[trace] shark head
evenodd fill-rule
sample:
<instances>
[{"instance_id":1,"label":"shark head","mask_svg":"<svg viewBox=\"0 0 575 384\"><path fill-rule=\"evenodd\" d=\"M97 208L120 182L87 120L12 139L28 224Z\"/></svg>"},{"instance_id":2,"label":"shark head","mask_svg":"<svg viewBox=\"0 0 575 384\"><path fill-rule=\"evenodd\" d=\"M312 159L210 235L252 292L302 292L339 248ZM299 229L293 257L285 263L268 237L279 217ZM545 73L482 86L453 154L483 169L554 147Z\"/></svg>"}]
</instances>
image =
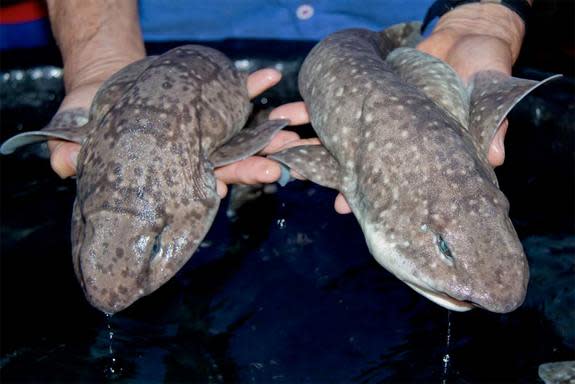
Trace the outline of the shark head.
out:
<instances>
[{"instance_id":1,"label":"shark head","mask_svg":"<svg viewBox=\"0 0 575 384\"><path fill-rule=\"evenodd\" d=\"M449 192L447 188L440 192L431 185L426 188L432 192L421 196L408 191L397 194L396 198L376 220L361 220L367 243L374 257L386 268L416 291L441 306L456 311L465 311L477 307L499 313L509 312L520 306L525 297L529 272L522 246L508 216L509 203L503 194L492 181L477 173L463 178L458 176L458 190ZM453 178L437 175L432 184L442 184L449 185Z\"/></svg>"},{"instance_id":2,"label":"shark head","mask_svg":"<svg viewBox=\"0 0 575 384\"><path fill-rule=\"evenodd\" d=\"M106 146L91 145L94 139L90 138L79 153L77 191L72 224L73 261L77 277L89 302L95 307L108 314L113 314L124 309L140 298L153 292L173 277L192 255L207 232L216 213L219 201L215 188L215 180L211 175L211 164L183 155L178 151L157 151L157 138L138 132L129 132L118 137L112 151ZM188 167L181 167L181 161L187 161Z\"/></svg>"},{"instance_id":3,"label":"shark head","mask_svg":"<svg viewBox=\"0 0 575 384\"><path fill-rule=\"evenodd\" d=\"M106 313L113 314L124 309L143 296L150 294L171 279L188 260L197 248L204 235L205 229L204 219L209 220L212 214L206 211L204 205L191 201L188 206L170 214L158 207L151 206L144 210L135 213L132 207L127 207L120 204L93 211L81 211L76 203L73 224L73 260L77 276L88 300L93 306ZM148 217L143 217L143 212L147 212Z\"/></svg>"}]
</instances>

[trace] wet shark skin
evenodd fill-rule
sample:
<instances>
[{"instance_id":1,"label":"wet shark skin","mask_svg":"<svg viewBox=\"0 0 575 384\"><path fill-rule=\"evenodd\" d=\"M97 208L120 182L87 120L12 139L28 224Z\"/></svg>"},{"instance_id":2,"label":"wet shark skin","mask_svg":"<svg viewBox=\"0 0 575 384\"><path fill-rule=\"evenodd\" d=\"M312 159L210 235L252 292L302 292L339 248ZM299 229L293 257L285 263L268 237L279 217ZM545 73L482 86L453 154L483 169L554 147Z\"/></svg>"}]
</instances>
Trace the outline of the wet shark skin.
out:
<instances>
[{"instance_id":1,"label":"wet shark skin","mask_svg":"<svg viewBox=\"0 0 575 384\"><path fill-rule=\"evenodd\" d=\"M465 89L451 68L428 55L412 50L391 54L406 41L412 27L401 25L379 33L365 30L345 30L331 35L317 45L307 57L300 72L299 88L310 114L310 119L324 149L301 152L303 147L296 147L272 156L311 180L342 192L361 226L369 249L379 263L421 294L450 309L464 311L476 306L495 312L510 312L524 301L529 275L527 261L520 242L508 216L509 203L498 187L496 176L487 161L487 146L498 125L493 126L521 97L539 83L516 79L522 92L509 92L504 88L494 88L502 106L493 117L483 103L469 105L470 99L477 101L487 93L482 89ZM330 172L325 171L325 153L332 155ZM504 82L489 82L489 87L501 87ZM416 65L418 61L427 61L434 65ZM405 53L407 58L393 59Z\"/></svg>"},{"instance_id":2,"label":"wet shark skin","mask_svg":"<svg viewBox=\"0 0 575 384\"><path fill-rule=\"evenodd\" d=\"M75 269L89 302L108 313L118 312L142 296L154 291L178 271L193 253L209 229L219 205L213 172L208 161L210 154L243 126L251 109L244 76L233 70L228 60L211 50L196 47L192 49L179 48L158 58L140 74L137 82L116 100L112 100L113 107L99 107L105 110L98 129L86 139L78 159L78 184L73 223L73 257Z\"/></svg>"},{"instance_id":3,"label":"wet shark skin","mask_svg":"<svg viewBox=\"0 0 575 384\"><path fill-rule=\"evenodd\" d=\"M224 164L244 158L261 150L276 132L287 124L287 120L270 120L255 128L242 130L252 109L246 85L247 75L236 70L232 62L219 52L210 48L190 45L176 48L160 56L146 58L127 67L110 78L98 91L90 110L90 121L86 124L65 124L80 121L81 111L70 111L69 118L57 117L44 130L15 137L2 146L7 153L42 136L64 138L82 143L77 170L77 191L72 220L72 253L75 272L89 302L104 312L112 314L124 309L140 298L154 291L170 279L190 258L211 226L220 202L213 170L215 164Z\"/></svg>"}]
</instances>

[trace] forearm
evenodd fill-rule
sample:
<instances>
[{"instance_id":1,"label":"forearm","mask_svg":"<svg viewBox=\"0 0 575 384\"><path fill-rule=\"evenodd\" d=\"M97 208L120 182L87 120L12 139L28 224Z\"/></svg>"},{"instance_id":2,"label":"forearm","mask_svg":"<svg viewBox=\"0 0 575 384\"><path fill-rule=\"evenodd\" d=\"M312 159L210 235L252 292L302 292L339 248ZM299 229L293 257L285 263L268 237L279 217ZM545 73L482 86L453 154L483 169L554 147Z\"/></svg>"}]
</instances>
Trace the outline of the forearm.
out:
<instances>
[{"instance_id":1,"label":"forearm","mask_svg":"<svg viewBox=\"0 0 575 384\"><path fill-rule=\"evenodd\" d=\"M124 66L145 56L145 51L139 24L137 5L137 0L47 0L48 10L54 36L61 52L64 64L64 77L65 87L67 92L92 84L99 84Z\"/></svg>"}]
</instances>

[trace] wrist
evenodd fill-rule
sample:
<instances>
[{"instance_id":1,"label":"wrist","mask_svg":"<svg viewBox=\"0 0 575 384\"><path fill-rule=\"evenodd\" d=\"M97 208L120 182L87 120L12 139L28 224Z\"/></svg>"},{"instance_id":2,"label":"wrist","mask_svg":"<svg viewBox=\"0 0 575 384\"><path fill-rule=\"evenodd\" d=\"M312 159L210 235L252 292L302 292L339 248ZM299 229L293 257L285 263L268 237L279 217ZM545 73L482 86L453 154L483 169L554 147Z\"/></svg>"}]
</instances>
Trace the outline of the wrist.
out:
<instances>
[{"instance_id":1,"label":"wrist","mask_svg":"<svg viewBox=\"0 0 575 384\"><path fill-rule=\"evenodd\" d=\"M455 8L441 17L433 31L432 36L436 34L441 35L444 42L441 46L437 48L436 56L441 57L447 56L449 49L460 40L479 36L492 39L496 39L508 49L511 58L513 62L517 59L525 32L525 26L523 20L512 10L502 5L490 3L470 3Z\"/></svg>"},{"instance_id":2,"label":"wrist","mask_svg":"<svg viewBox=\"0 0 575 384\"><path fill-rule=\"evenodd\" d=\"M144 51L118 52L117 50L103 47L91 47L88 43L82 51L67 55L69 57L63 57L64 65L64 82L66 93L70 93L80 89L93 86L97 87L111 76L126 66L146 56Z\"/></svg>"},{"instance_id":3,"label":"wrist","mask_svg":"<svg viewBox=\"0 0 575 384\"><path fill-rule=\"evenodd\" d=\"M64 80L66 91L71 92L79 88L92 84L99 84L116 72L127 65L144 57L145 53L138 17L137 0L47 0L48 9L53 33L61 52L64 65Z\"/></svg>"}]
</instances>

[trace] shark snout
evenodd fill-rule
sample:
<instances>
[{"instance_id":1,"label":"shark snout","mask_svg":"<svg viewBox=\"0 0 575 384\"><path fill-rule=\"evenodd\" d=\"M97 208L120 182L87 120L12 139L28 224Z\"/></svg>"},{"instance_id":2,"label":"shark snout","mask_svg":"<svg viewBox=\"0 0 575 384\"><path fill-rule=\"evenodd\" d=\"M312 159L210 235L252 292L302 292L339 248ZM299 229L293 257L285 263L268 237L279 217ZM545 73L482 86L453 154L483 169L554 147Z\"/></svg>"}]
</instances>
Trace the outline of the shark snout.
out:
<instances>
[{"instance_id":1,"label":"shark snout","mask_svg":"<svg viewBox=\"0 0 575 384\"><path fill-rule=\"evenodd\" d=\"M487 256L475 252L470 248L467 253L462 252L445 255L438 252L429 253L434 256L430 262L417 268L413 273L403 276L402 280L416 291L437 304L451 310L458 311L466 311L475 307L498 313L504 313L511 312L522 304L525 299L529 274L526 258L520 247L512 247L505 252L495 255L491 254Z\"/></svg>"},{"instance_id":2,"label":"shark snout","mask_svg":"<svg viewBox=\"0 0 575 384\"><path fill-rule=\"evenodd\" d=\"M512 311L519 307L525 299L529 277L529 273L527 263L523 262L518 265L504 269L496 270L490 277L485 279L484 283L475 289L475 291L469 298L476 306L497 313L507 313Z\"/></svg>"},{"instance_id":3,"label":"shark snout","mask_svg":"<svg viewBox=\"0 0 575 384\"><path fill-rule=\"evenodd\" d=\"M74 253L75 269L87 299L93 306L108 314L112 314L124 309L140 298L152 292L172 277L180 264L178 260L186 259L184 253L188 247L184 235L175 237L170 225L150 226L126 216L114 216L107 213L92 214L85 223L84 235Z\"/></svg>"},{"instance_id":4,"label":"shark snout","mask_svg":"<svg viewBox=\"0 0 575 384\"><path fill-rule=\"evenodd\" d=\"M497 313L505 313L513 311L523 303L526 295L529 273L524 254L512 256L516 262L505 265L492 265L484 270L482 269L457 271L457 265L454 266L454 279L451 279L452 283L437 287L437 292L456 301Z\"/></svg>"}]
</instances>

